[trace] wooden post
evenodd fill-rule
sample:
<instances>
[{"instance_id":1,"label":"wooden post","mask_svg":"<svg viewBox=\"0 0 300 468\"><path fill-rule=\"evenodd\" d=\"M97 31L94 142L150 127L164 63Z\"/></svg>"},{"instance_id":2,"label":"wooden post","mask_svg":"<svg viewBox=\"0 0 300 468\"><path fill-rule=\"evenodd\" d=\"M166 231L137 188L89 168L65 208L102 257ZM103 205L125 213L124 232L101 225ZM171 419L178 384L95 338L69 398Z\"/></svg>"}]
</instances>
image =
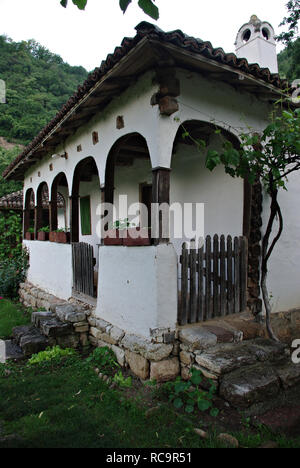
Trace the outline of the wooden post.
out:
<instances>
[{"instance_id":1,"label":"wooden post","mask_svg":"<svg viewBox=\"0 0 300 468\"><path fill-rule=\"evenodd\" d=\"M26 207L23 211L23 237L25 240L26 231L27 233L30 227L30 208Z\"/></svg>"},{"instance_id":2,"label":"wooden post","mask_svg":"<svg viewBox=\"0 0 300 468\"><path fill-rule=\"evenodd\" d=\"M74 243L79 242L79 195L72 195L70 198L70 229L71 243Z\"/></svg>"},{"instance_id":3,"label":"wooden post","mask_svg":"<svg viewBox=\"0 0 300 468\"><path fill-rule=\"evenodd\" d=\"M58 226L57 213L57 190L56 192L53 200L53 196L52 194L52 199L49 203L49 211L50 227L50 231L54 231L57 230Z\"/></svg>"},{"instance_id":4,"label":"wooden post","mask_svg":"<svg viewBox=\"0 0 300 468\"><path fill-rule=\"evenodd\" d=\"M170 192L170 175L171 169L158 167L152 170L152 231L152 235L154 238L154 244L156 245L169 242L169 214Z\"/></svg>"},{"instance_id":5,"label":"wooden post","mask_svg":"<svg viewBox=\"0 0 300 468\"><path fill-rule=\"evenodd\" d=\"M34 233L34 237L37 241L39 229L43 227L42 225L43 223L43 213L42 200L41 200L37 202L39 203L38 204L35 208L35 214Z\"/></svg>"}]
</instances>

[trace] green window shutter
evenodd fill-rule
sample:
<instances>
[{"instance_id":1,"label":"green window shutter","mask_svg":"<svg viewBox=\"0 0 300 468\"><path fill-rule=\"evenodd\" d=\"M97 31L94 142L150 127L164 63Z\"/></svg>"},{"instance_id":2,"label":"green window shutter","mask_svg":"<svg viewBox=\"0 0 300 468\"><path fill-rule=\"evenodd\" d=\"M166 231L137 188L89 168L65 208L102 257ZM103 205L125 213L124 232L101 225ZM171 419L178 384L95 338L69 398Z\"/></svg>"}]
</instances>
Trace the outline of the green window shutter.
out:
<instances>
[{"instance_id":1,"label":"green window shutter","mask_svg":"<svg viewBox=\"0 0 300 468\"><path fill-rule=\"evenodd\" d=\"M80 205L81 225L81 231L82 235L91 235L91 211L90 200L90 196L86 196L88 197L81 198L80 201Z\"/></svg>"}]
</instances>

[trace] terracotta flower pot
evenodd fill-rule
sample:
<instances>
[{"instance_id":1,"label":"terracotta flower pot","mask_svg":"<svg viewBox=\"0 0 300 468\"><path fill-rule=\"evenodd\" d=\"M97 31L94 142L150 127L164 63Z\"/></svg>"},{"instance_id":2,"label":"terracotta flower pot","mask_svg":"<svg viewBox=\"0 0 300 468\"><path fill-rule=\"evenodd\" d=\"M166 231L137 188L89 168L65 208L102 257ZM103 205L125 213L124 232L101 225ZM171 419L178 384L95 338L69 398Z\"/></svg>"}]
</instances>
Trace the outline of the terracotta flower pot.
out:
<instances>
[{"instance_id":1,"label":"terracotta flower pot","mask_svg":"<svg viewBox=\"0 0 300 468\"><path fill-rule=\"evenodd\" d=\"M49 234L50 233L46 232L41 231L43 232L38 232L38 240L41 241L48 241L49 239Z\"/></svg>"},{"instance_id":2,"label":"terracotta flower pot","mask_svg":"<svg viewBox=\"0 0 300 468\"><path fill-rule=\"evenodd\" d=\"M127 230L127 234L125 238L123 240L123 245L128 246L149 246L150 242L149 229L145 228L140 229L142 228L136 227L138 228L131 228Z\"/></svg>"},{"instance_id":3,"label":"terracotta flower pot","mask_svg":"<svg viewBox=\"0 0 300 468\"><path fill-rule=\"evenodd\" d=\"M25 235L25 239L28 240L34 240L34 233L26 232Z\"/></svg>"},{"instance_id":4,"label":"terracotta flower pot","mask_svg":"<svg viewBox=\"0 0 300 468\"><path fill-rule=\"evenodd\" d=\"M56 232L56 241L57 243L61 243L66 244L70 242L70 233L62 232Z\"/></svg>"},{"instance_id":5,"label":"terracotta flower pot","mask_svg":"<svg viewBox=\"0 0 300 468\"><path fill-rule=\"evenodd\" d=\"M49 238L50 242L56 242L56 238L57 232L50 232L49 234Z\"/></svg>"},{"instance_id":6,"label":"terracotta flower pot","mask_svg":"<svg viewBox=\"0 0 300 468\"><path fill-rule=\"evenodd\" d=\"M121 231L114 229L113 229L105 232L105 236L103 240L104 240L104 245L108 246L119 245L123 245L123 236L121 235L120 234Z\"/></svg>"}]
</instances>

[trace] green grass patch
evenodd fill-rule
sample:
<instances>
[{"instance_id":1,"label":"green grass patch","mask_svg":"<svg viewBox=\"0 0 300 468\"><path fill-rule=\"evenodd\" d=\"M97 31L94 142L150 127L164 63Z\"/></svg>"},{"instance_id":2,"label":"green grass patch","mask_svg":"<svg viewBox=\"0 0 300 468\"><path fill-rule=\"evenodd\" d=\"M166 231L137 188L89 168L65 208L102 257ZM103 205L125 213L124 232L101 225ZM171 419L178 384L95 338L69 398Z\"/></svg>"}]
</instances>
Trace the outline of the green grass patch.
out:
<instances>
[{"instance_id":1,"label":"green grass patch","mask_svg":"<svg viewBox=\"0 0 300 468\"><path fill-rule=\"evenodd\" d=\"M10 301L5 299L0 299L0 339L6 339L10 337L12 333L12 329L17 326L25 325L30 324L31 314L27 311L19 304Z\"/></svg>"}]
</instances>

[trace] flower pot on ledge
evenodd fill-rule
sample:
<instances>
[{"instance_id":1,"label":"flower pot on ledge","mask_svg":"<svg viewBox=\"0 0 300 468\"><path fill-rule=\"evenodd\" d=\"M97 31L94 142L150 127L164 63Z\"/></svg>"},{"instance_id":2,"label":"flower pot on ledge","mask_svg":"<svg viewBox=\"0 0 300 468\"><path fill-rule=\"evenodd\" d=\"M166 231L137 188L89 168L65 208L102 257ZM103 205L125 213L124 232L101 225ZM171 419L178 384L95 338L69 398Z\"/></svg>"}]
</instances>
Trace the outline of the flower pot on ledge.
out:
<instances>
[{"instance_id":1,"label":"flower pot on ledge","mask_svg":"<svg viewBox=\"0 0 300 468\"><path fill-rule=\"evenodd\" d=\"M149 229L147 228L142 228L136 227L138 228L131 228L127 230L127 234L125 238L124 236L123 242L123 246L148 246L151 244L150 240Z\"/></svg>"},{"instance_id":2,"label":"flower pot on ledge","mask_svg":"<svg viewBox=\"0 0 300 468\"><path fill-rule=\"evenodd\" d=\"M49 238L50 242L56 242L56 238L57 232L54 231L49 233Z\"/></svg>"},{"instance_id":3,"label":"flower pot on ledge","mask_svg":"<svg viewBox=\"0 0 300 468\"><path fill-rule=\"evenodd\" d=\"M120 232L122 231L116 229L112 229L105 232L105 236L103 240L104 241L104 245L108 246L112 246L119 245L117 246L123 245L123 237L120 236Z\"/></svg>"},{"instance_id":4,"label":"flower pot on ledge","mask_svg":"<svg viewBox=\"0 0 300 468\"><path fill-rule=\"evenodd\" d=\"M38 233L38 241L48 241L49 239L49 234L50 233L41 231L39 232Z\"/></svg>"},{"instance_id":5,"label":"flower pot on ledge","mask_svg":"<svg viewBox=\"0 0 300 468\"><path fill-rule=\"evenodd\" d=\"M28 240L34 240L34 233L28 232L26 232L25 235L25 239Z\"/></svg>"},{"instance_id":6,"label":"flower pot on ledge","mask_svg":"<svg viewBox=\"0 0 300 468\"><path fill-rule=\"evenodd\" d=\"M70 243L70 233L68 232L56 232L56 242L59 243L65 244Z\"/></svg>"}]
</instances>

